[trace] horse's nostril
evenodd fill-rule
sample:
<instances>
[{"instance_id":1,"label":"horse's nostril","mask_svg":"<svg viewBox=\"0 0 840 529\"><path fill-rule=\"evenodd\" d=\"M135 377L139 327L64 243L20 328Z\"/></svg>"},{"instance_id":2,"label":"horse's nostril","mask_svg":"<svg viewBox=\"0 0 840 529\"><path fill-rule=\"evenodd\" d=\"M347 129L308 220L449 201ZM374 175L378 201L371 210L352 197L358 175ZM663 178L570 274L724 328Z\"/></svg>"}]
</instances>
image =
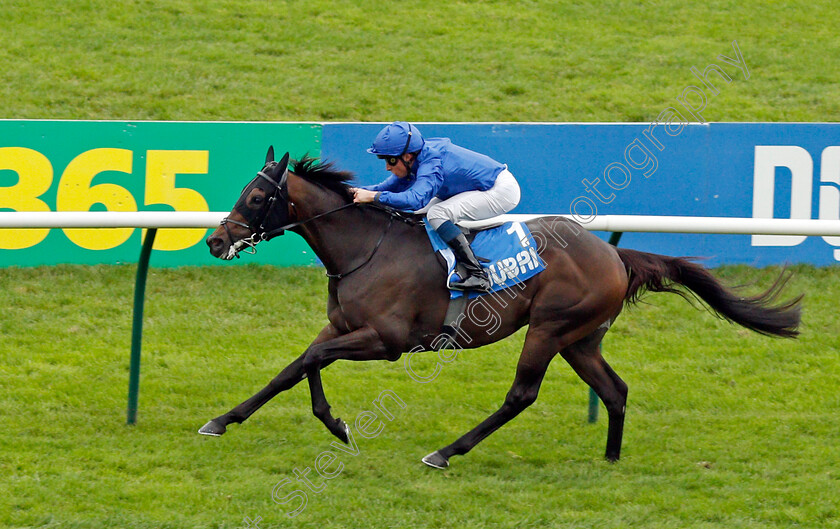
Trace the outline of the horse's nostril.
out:
<instances>
[{"instance_id":1,"label":"horse's nostril","mask_svg":"<svg viewBox=\"0 0 840 529\"><path fill-rule=\"evenodd\" d=\"M206 240L207 245L211 248L219 247L222 243L221 239L218 237L214 237L210 236Z\"/></svg>"}]
</instances>

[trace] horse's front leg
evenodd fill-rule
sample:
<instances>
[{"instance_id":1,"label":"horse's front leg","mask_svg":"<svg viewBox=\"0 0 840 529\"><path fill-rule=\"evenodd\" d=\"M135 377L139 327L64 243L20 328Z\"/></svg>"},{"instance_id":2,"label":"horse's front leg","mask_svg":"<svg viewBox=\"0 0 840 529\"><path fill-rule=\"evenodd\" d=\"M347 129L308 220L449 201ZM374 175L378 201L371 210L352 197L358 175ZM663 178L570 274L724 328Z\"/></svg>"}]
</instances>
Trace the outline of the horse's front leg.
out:
<instances>
[{"instance_id":1,"label":"horse's front leg","mask_svg":"<svg viewBox=\"0 0 840 529\"><path fill-rule=\"evenodd\" d=\"M330 324L325 327L319 334L307 350L278 374L271 382L253 396L240 404L225 414L213 419L198 430L201 435L220 436L226 432L226 426L232 423L240 423L245 420L276 395L293 387L306 377L303 363L309 349L319 343L331 340L341 335L339 331Z\"/></svg>"},{"instance_id":2,"label":"horse's front leg","mask_svg":"<svg viewBox=\"0 0 840 529\"><path fill-rule=\"evenodd\" d=\"M358 361L387 359L394 360L400 356L389 355L385 345L376 331L370 327L364 327L357 330L330 340L311 345L304 355L303 365L309 384L314 415L320 419L334 435L344 442L349 443L348 427L341 419L332 417L329 404L324 393L320 374L320 370L326 365L338 359Z\"/></svg>"}]
</instances>

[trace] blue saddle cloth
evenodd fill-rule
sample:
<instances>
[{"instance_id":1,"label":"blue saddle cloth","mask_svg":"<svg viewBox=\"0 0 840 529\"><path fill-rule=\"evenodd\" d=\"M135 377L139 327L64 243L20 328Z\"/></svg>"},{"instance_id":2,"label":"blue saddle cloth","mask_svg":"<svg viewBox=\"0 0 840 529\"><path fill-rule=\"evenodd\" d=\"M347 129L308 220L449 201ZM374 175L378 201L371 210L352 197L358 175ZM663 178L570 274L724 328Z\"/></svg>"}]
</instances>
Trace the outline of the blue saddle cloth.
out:
<instances>
[{"instance_id":1,"label":"blue saddle cloth","mask_svg":"<svg viewBox=\"0 0 840 529\"><path fill-rule=\"evenodd\" d=\"M508 222L500 226L478 232L471 244L473 251L478 258L487 262L481 264L487 272L492 284L491 292L495 292L522 282L536 275L545 269L544 263L537 253L537 246L527 226L520 222ZM456 277L454 253L444 241L427 223L425 227L434 250L441 253L447 264L447 287ZM470 299L479 296L482 292L466 292L450 289L450 295L452 299L467 295Z\"/></svg>"}]
</instances>

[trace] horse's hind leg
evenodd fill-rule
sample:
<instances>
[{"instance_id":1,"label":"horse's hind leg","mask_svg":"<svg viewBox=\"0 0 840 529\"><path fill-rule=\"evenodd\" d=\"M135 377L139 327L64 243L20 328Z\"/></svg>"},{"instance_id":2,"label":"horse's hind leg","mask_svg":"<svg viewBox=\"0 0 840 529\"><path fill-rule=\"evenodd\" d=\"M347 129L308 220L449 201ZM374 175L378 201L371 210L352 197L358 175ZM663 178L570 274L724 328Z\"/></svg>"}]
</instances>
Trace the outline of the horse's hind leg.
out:
<instances>
[{"instance_id":1,"label":"horse's hind leg","mask_svg":"<svg viewBox=\"0 0 840 529\"><path fill-rule=\"evenodd\" d=\"M518 363L514 382L506 397L502 407L472 430L451 444L423 458L423 463L436 468L447 468L449 458L454 455L464 455L481 441L515 417L536 400L542 380L550 362L557 353L559 341L551 330L532 326L527 334L523 350Z\"/></svg>"},{"instance_id":2,"label":"horse's hind leg","mask_svg":"<svg viewBox=\"0 0 840 529\"><path fill-rule=\"evenodd\" d=\"M576 372L595 392L604 403L608 413L608 436L605 457L611 461L617 461L620 456L628 388L625 382L614 372L601 355L600 343L606 330L600 329L594 333L562 350L561 354Z\"/></svg>"}]
</instances>

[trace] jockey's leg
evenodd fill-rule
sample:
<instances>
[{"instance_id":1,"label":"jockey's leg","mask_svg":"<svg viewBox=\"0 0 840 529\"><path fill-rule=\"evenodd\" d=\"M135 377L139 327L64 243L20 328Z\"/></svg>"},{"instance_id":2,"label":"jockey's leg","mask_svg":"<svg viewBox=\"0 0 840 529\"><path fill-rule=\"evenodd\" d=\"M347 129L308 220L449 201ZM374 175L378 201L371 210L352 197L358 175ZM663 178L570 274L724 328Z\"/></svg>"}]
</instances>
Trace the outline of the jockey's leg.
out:
<instances>
[{"instance_id":1,"label":"jockey's leg","mask_svg":"<svg viewBox=\"0 0 840 529\"><path fill-rule=\"evenodd\" d=\"M462 265L466 272L466 277L450 283L449 287L455 290L469 290L485 292L489 292L492 286L488 275L479 262L472 250L464 234L450 221L445 221L436 231L452 250L457 261Z\"/></svg>"},{"instance_id":2,"label":"jockey's leg","mask_svg":"<svg viewBox=\"0 0 840 529\"><path fill-rule=\"evenodd\" d=\"M414 210L414 214L419 215L425 215L431 207L441 202L441 199L437 198L438 197L433 197L427 205L419 210L415 211Z\"/></svg>"},{"instance_id":3,"label":"jockey's leg","mask_svg":"<svg viewBox=\"0 0 840 529\"><path fill-rule=\"evenodd\" d=\"M488 219L505 213L513 209L519 203L520 191L517 181L509 171L503 170L493 187L485 191L468 191L432 205L428 208L427 218L431 226L452 249L458 262L463 265L467 272L467 278L450 284L451 289L489 291L491 287L488 275L478 261L465 237L456 225L459 222L467 220L475 221Z\"/></svg>"}]
</instances>

